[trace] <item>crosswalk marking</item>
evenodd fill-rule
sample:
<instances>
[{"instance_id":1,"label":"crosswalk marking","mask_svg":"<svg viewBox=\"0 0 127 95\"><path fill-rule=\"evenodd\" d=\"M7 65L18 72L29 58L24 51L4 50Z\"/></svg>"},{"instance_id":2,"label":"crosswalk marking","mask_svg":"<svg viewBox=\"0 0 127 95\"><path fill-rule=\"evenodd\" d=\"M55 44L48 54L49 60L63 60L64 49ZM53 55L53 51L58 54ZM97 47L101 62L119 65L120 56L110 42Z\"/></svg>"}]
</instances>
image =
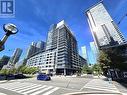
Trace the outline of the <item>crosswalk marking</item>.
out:
<instances>
[{"instance_id":1,"label":"crosswalk marking","mask_svg":"<svg viewBox=\"0 0 127 95\"><path fill-rule=\"evenodd\" d=\"M57 87L43 94L44 95L48 95L59 89L59 87Z\"/></svg>"},{"instance_id":2,"label":"crosswalk marking","mask_svg":"<svg viewBox=\"0 0 127 95\"><path fill-rule=\"evenodd\" d=\"M30 88L23 89L17 92L20 92L18 93L22 92L32 89L40 87L42 85L35 85L37 86L28 87Z\"/></svg>"},{"instance_id":3,"label":"crosswalk marking","mask_svg":"<svg viewBox=\"0 0 127 95\"><path fill-rule=\"evenodd\" d=\"M57 90L61 88L58 87L50 86L37 84L26 82L15 82L11 83L8 83L0 84L0 88L6 89L20 94L27 95L36 95L40 94L43 95L47 95L51 94ZM7 95L5 94L1 94L0 92L0 95Z\"/></svg>"},{"instance_id":4,"label":"crosswalk marking","mask_svg":"<svg viewBox=\"0 0 127 95\"><path fill-rule=\"evenodd\" d=\"M114 84L107 82L109 81L105 81L100 79L94 79L89 82L82 88L79 90L84 90L82 89L87 88L95 90L101 90L114 92L119 93L119 90L114 86L116 85L112 85Z\"/></svg>"},{"instance_id":5,"label":"crosswalk marking","mask_svg":"<svg viewBox=\"0 0 127 95\"><path fill-rule=\"evenodd\" d=\"M8 94L2 93L0 91L0 95L6 95Z\"/></svg>"},{"instance_id":6,"label":"crosswalk marking","mask_svg":"<svg viewBox=\"0 0 127 95\"><path fill-rule=\"evenodd\" d=\"M23 84L16 84L4 85L0 85L0 87L5 88L11 88L9 89L14 88L20 87L26 83L21 83Z\"/></svg>"},{"instance_id":7,"label":"crosswalk marking","mask_svg":"<svg viewBox=\"0 0 127 95\"><path fill-rule=\"evenodd\" d=\"M47 86L45 85L41 87L39 87L35 89L30 90L23 93L21 94L28 95L26 94L31 93L38 90L43 88Z\"/></svg>"},{"instance_id":8,"label":"crosswalk marking","mask_svg":"<svg viewBox=\"0 0 127 95\"><path fill-rule=\"evenodd\" d=\"M6 85L7 86L13 86L10 84L14 84L13 85L18 83L20 82L16 82L14 83L10 83L6 84ZM5 85L5 84L0 84L0 86L5 86Z\"/></svg>"},{"instance_id":9,"label":"crosswalk marking","mask_svg":"<svg viewBox=\"0 0 127 95\"><path fill-rule=\"evenodd\" d=\"M52 88L54 86L50 86L47 88L45 88L42 90L37 91L29 95L37 95L43 92Z\"/></svg>"},{"instance_id":10,"label":"crosswalk marking","mask_svg":"<svg viewBox=\"0 0 127 95\"><path fill-rule=\"evenodd\" d=\"M26 86L27 85L31 85L27 83L22 83L20 84L13 84L15 85L11 84L10 86L6 86L6 85L2 87L5 88L10 89L11 90L22 87L25 85Z\"/></svg>"},{"instance_id":11,"label":"crosswalk marking","mask_svg":"<svg viewBox=\"0 0 127 95\"><path fill-rule=\"evenodd\" d=\"M13 91L18 91L24 89L25 89L32 86L36 86L36 84L32 84L34 85L30 85L24 86L20 88L13 89Z\"/></svg>"}]
</instances>

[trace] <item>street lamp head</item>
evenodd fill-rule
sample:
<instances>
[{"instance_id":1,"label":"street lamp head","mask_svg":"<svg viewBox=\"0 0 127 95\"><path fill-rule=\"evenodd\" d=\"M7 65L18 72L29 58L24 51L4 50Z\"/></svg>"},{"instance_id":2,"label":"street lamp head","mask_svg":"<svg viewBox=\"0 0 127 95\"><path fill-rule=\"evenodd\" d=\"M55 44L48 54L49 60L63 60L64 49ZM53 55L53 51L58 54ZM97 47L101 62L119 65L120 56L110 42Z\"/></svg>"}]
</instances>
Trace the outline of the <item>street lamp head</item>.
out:
<instances>
[{"instance_id":1,"label":"street lamp head","mask_svg":"<svg viewBox=\"0 0 127 95\"><path fill-rule=\"evenodd\" d=\"M9 23L8 24L4 24L3 27L4 31L5 31L7 36L11 35L12 34L16 34L18 31L17 27L16 26L16 25Z\"/></svg>"}]
</instances>

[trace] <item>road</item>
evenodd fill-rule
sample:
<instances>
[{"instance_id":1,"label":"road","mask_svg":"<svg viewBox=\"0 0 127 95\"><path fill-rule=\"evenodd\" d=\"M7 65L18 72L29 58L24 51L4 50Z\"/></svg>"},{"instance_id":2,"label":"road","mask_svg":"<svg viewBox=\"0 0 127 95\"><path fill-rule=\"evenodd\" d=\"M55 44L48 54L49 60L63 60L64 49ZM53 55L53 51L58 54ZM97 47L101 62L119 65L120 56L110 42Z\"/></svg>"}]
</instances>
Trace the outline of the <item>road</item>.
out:
<instances>
[{"instance_id":1,"label":"road","mask_svg":"<svg viewBox=\"0 0 127 95\"><path fill-rule=\"evenodd\" d=\"M123 95L118 93L122 93L116 87L113 83L110 83L101 78L94 78L88 77L90 78L76 77L72 77L66 76L68 77L60 76L56 76L51 78L53 79L50 81L39 81L35 79L37 78L24 79L14 80L2 82L0 84L0 95L67 95L67 93L99 93L99 95L103 95L107 93L109 94L107 95ZM89 95L87 94L75 94L78 95ZM127 95L127 94L124 93L124 95ZM94 94L89 94L92 95L96 95Z\"/></svg>"}]
</instances>

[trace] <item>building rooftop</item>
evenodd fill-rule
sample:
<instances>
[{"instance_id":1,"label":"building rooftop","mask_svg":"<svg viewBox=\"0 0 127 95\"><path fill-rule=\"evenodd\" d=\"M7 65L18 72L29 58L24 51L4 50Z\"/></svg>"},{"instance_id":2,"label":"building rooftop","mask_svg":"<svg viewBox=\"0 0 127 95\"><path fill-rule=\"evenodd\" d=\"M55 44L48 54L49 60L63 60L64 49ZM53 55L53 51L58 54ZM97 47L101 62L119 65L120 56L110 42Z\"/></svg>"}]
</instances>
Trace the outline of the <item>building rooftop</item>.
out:
<instances>
[{"instance_id":1,"label":"building rooftop","mask_svg":"<svg viewBox=\"0 0 127 95\"><path fill-rule=\"evenodd\" d=\"M63 25L66 25L64 20L63 20L59 22L56 27L57 28Z\"/></svg>"},{"instance_id":2,"label":"building rooftop","mask_svg":"<svg viewBox=\"0 0 127 95\"><path fill-rule=\"evenodd\" d=\"M85 12L86 13L91 9L100 4L103 4L103 0L102 0L97 3L86 9Z\"/></svg>"}]
</instances>

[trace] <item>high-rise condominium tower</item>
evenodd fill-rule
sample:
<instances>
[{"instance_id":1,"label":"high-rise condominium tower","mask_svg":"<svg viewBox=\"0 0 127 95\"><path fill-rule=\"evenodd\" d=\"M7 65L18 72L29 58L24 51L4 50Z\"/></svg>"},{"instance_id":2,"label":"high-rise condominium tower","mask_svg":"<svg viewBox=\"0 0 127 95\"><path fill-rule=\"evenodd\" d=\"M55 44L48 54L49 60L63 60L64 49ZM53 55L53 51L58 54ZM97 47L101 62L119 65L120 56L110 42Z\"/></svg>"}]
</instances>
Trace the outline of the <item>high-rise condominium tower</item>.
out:
<instances>
[{"instance_id":1,"label":"high-rise condominium tower","mask_svg":"<svg viewBox=\"0 0 127 95\"><path fill-rule=\"evenodd\" d=\"M117 26L113 20L110 15L105 8L103 4L103 2L101 2L93 6L86 11L87 18L92 34L96 45L99 49L102 46L110 46L123 43L125 42L125 40L123 36L119 30L118 26Z\"/></svg>"},{"instance_id":2,"label":"high-rise condominium tower","mask_svg":"<svg viewBox=\"0 0 127 95\"><path fill-rule=\"evenodd\" d=\"M88 62L87 57L88 59L87 52L86 46L82 46L81 49L82 53L82 57L86 59Z\"/></svg>"},{"instance_id":3,"label":"high-rise condominium tower","mask_svg":"<svg viewBox=\"0 0 127 95\"><path fill-rule=\"evenodd\" d=\"M57 49L56 56L57 56L56 59L56 63L55 68L56 66L56 72L63 72L63 74L74 72L77 70L79 70L80 66L78 60L77 42L76 39L68 27L65 23L66 22L62 21L60 22L56 25L57 24L53 25L48 34L46 49L47 50L53 49Z\"/></svg>"},{"instance_id":4,"label":"high-rise condominium tower","mask_svg":"<svg viewBox=\"0 0 127 95\"><path fill-rule=\"evenodd\" d=\"M45 42L41 41L37 41L39 42L32 42L32 43L27 50L26 58L27 57L28 58L34 54L40 51L45 50Z\"/></svg>"},{"instance_id":5,"label":"high-rise condominium tower","mask_svg":"<svg viewBox=\"0 0 127 95\"><path fill-rule=\"evenodd\" d=\"M46 43L46 47L45 51L39 52L29 58L28 57L27 64L28 66L33 67L37 67L39 68L41 72L50 74L65 75L69 75L74 74L80 71L83 66L86 65L86 60L80 56L79 56L77 47L77 43L76 39L69 28L68 27L65 23L66 22L62 21L57 24L52 25L48 33L48 35Z\"/></svg>"},{"instance_id":6,"label":"high-rise condominium tower","mask_svg":"<svg viewBox=\"0 0 127 95\"><path fill-rule=\"evenodd\" d=\"M16 63L17 62L18 62L22 53L22 49L18 48L14 51L14 52L12 56L9 61L9 64L15 65Z\"/></svg>"}]
</instances>

